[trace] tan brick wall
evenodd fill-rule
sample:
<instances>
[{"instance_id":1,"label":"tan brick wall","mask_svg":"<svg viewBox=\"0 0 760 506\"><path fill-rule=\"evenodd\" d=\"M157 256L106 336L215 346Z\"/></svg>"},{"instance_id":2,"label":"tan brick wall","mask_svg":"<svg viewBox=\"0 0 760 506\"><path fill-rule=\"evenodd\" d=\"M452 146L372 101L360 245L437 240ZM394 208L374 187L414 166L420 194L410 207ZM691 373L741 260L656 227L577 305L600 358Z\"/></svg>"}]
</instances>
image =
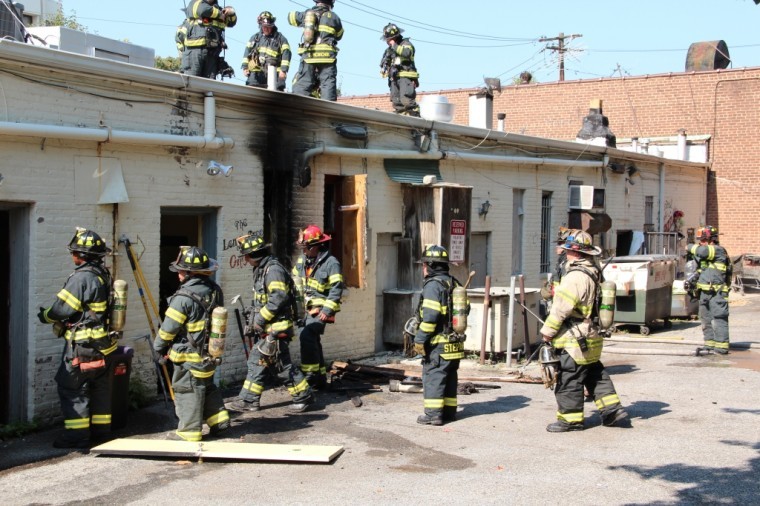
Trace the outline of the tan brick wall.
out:
<instances>
[{"instance_id":1,"label":"tan brick wall","mask_svg":"<svg viewBox=\"0 0 760 506\"><path fill-rule=\"evenodd\" d=\"M744 233L748 217L760 214L760 189L757 162L760 157L760 144L754 141L760 119L760 110L756 105L760 96L760 68L743 69L558 82L504 87L502 93L494 96L493 125L497 125L496 114L506 112L505 131L547 138L574 140L588 111L591 99L603 99L603 112L609 119L611 129L618 138L675 136L679 129L685 129L688 135L710 135L710 159L714 173L707 196L707 222L719 227L723 234L722 241L732 255L760 251L760 235ZM470 89L436 91L456 105L454 123L465 124L468 120L468 97L476 90ZM385 95L341 97L340 102L391 111Z\"/></svg>"}]
</instances>

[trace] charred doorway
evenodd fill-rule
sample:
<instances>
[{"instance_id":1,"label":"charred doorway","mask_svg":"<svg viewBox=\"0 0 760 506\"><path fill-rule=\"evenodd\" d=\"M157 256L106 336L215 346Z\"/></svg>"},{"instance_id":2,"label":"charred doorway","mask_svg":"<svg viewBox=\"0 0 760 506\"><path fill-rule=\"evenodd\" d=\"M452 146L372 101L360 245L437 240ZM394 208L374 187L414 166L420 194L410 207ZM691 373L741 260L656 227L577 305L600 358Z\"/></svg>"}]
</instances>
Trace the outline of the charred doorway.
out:
<instances>
[{"instance_id":1,"label":"charred doorway","mask_svg":"<svg viewBox=\"0 0 760 506\"><path fill-rule=\"evenodd\" d=\"M0 424L25 420L27 416L28 364L28 343L30 339L28 326L29 270L29 207L0 203L0 302L0 347L3 351L0 361Z\"/></svg>"},{"instance_id":2,"label":"charred doorway","mask_svg":"<svg viewBox=\"0 0 760 506\"><path fill-rule=\"evenodd\" d=\"M160 246L159 307L162 317L167 307L167 298L176 292L179 286L179 281L176 273L169 271L168 266L176 260L180 246L188 245L202 247L211 258L217 259L218 250L217 216L218 212L216 208L175 208L161 207Z\"/></svg>"}]
</instances>

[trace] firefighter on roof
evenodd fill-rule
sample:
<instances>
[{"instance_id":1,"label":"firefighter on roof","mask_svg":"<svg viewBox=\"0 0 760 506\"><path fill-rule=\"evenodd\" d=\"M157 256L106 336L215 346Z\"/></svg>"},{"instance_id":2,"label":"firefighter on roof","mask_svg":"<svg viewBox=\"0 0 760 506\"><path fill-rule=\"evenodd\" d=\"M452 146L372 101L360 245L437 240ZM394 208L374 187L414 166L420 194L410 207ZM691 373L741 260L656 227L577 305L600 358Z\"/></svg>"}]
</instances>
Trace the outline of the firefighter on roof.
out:
<instances>
[{"instance_id":1,"label":"firefighter on roof","mask_svg":"<svg viewBox=\"0 0 760 506\"><path fill-rule=\"evenodd\" d=\"M381 74L388 79L388 84L390 91L390 98L396 113L419 117L420 113L419 106L416 101L416 89L419 85L419 76L414 61L415 49L410 39L401 37L403 30L394 24L390 23L384 27L382 37L388 45L381 60Z\"/></svg>"},{"instance_id":2,"label":"firefighter on roof","mask_svg":"<svg viewBox=\"0 0 760 506\"><path fill-rule=\"evenodd\" d=\"M242 64L243 73L247 78L246 84L250 86L267 88L268 68L273 65L276 69L277 89L284 92L286 86L285 81L290 66L291 50L288 41L275 25L276 18L269 11L264 11L258 17L260 31L251 37L245 48Z\"/></svg>"}]
</instances>

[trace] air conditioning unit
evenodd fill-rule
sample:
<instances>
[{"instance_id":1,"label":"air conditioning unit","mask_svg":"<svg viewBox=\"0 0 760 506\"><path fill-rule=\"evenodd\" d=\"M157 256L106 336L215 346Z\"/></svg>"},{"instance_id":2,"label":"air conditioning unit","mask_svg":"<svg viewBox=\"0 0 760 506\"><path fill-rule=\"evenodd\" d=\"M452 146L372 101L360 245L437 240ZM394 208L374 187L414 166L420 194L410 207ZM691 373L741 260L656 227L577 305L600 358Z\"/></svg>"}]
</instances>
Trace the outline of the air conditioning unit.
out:
<instances>
[{"instance_id":1,"label":"air conditioning unit","mask_svg":"<svg viewBox=\"0 0 760 506\"><path fill-rule=\"evenodd\" d=\"M589 210L594 207L594 187L589 185L570 185L569 188L568 209L574 209Z\"/></svg>"}]
</instances>

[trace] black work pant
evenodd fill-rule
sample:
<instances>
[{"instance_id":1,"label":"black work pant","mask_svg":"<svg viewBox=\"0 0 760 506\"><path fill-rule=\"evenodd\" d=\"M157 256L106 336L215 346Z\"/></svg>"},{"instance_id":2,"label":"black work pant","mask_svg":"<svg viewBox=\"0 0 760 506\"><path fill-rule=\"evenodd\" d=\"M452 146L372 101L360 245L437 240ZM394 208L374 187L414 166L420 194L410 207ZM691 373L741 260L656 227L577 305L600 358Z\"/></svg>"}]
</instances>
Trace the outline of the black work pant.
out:
<instances>
[{"instance_id":1,"label":"black work pant","mask_svg":"<svg viewBox=\"0 0 760 506\"><path fill-rule=\"evenodd\" d=\"M441 357L440 345L433 348L426 359L423 359L423 371L422 376L424 413L430 417L441 417L445 420L452 420L456 417L457 403L457 393L459 360L447 360Z\"/></svg>"},{"instance_id":2,"label":"black work pant","mask_svg":"<svg viewBox=\"0 0 760 506\"><path fill-rule=\"evenodd\" d=\"M301 368L310 386L321 385L326 381L326 368L321 341L321 337L325 330L326 324L314 316L308 315L305 321L305 324L300 334Z\"/></svg>"},{"instance_id":3,"label":"black work pant","mask_svg":"<svg viewBox=\"0 0 760 506\"><path fill-rule=\"evenodd\" d=\"M722 292L711 293L701 292L700 297L699 314L705 345L708 349L713 349L720 353L727 353L729 349L729 308L727 299Z\"/></svg>"},{"instance_id":4,"label":"black work pant","mask_svg":"<svg viewBox=\"0 0 760 506\"><path fill-rule=\"evenodd\" d=\"M73 366L67 344L64 350L63 357L55 378L57 386L67 437L73 440L85 440L91 436L95 438L102 437L110 433L112 412L111 405L111 366L109 356L104 357L105 367L83 371L79 366Z\"/></svg>"},{"instance_id":5,"label":"black work pant","mask_svg":"<svg viewBox=\"0 0 760 506\"><path fill-rule=\"evenodd\" d=\"M555 397L558 404L557 418L567 423L583 423L584 391L584 385L594 399L597 407L603 417L621 407L620 401L614 387L612 380L600 361L585 365L578 365L572 357L566 352L560 352L560 364L555 391Z\"/></svg>"},{"instance_id":6,"label":"black work pant","mask_svg":"<svg viewBox=\"0 0 760 506\"><path fill-rule=\"evenodd\" d=\"M292 93L298 95L309 96L313 96L315 91L319 90L319 98L331 101L337 101L337 67L336 63L326 63L314 64L301 61L298 72L294 77L292 88Z\"/></svg>"},{"instance_id":7,"label":"black work pant","mask_svg":"<svg viewBox=\"0 0 760 506\"><path fill-rule=\"evenodd\" d=\"M416 101L416 81L408 78L401 77L389 80L390 98L396 113L402 113L418 117L420 116L419 107Z\"/></svg>"},{"instance_id":8,"label":"black work pant","mask_svg":"<svg viewBox=\"0 0 760 506\"><path fill-rule=\"evenodd\" d=\"M247 364L248 370L247 376L239 395L244 401L259 404L262 392L264 391L266 378L268 374L276 375L283 380L295 403L306 402L311 396L311 390L305 376L298 367L293 365L289 350L289 343L287 339L278 340L279 350L271 363L266 360L255 344L249 355Z\"/></svg>"},{"instance_id":9,"label":"black work pant","mask_svg":"<svg viewBox=\"0 0 760 506\"><path fill-rule=\"evenodd\" d=\"M176 433L183 439L189 441L201 441L202 435L202 427L204 419L212 433L229 427L229 415L224 405L221 393L213 382L213 376L205 378L195 377L185 364L175 364L173 378L173 387L175 395L175 409L179 422Z\"/></svg>"},{"instance_id":10,"label":"black work pant","mask_svg":"<svg viewBox=\"0 0 760 506\"><path fill-rule=\"evenodd\" d=\"M221 52L221 48L185 48L182 54L180 72L187 75L203 77L214 79L218 72L219 59Z\"/></svg>"}]
</instances>

